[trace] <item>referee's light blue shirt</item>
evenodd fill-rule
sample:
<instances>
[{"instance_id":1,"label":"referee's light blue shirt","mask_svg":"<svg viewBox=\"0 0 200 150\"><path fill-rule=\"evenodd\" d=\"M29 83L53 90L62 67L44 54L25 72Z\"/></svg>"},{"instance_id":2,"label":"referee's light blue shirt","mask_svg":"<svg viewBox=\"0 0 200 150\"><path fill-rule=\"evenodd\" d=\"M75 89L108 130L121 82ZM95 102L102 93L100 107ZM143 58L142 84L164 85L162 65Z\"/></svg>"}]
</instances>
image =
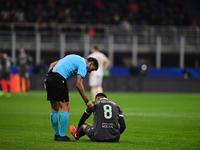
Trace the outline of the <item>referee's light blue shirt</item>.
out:
<instances>
[{"instance_id":1,"label":"referee's light blue shirt","mask_svg":"<svg viewBox=\"0 0 200 150\"><path fill-rule=\"evenodd\" d=\"M84 78L86 76L87 72L87 67L85 58L81 57L81 56L73 54L71 54L59 60L59 62L54 66L53 71L54 72L56 72L63 76L67 81L69 78L78 74L82 76Z\"/></svg>"}]
</instances>

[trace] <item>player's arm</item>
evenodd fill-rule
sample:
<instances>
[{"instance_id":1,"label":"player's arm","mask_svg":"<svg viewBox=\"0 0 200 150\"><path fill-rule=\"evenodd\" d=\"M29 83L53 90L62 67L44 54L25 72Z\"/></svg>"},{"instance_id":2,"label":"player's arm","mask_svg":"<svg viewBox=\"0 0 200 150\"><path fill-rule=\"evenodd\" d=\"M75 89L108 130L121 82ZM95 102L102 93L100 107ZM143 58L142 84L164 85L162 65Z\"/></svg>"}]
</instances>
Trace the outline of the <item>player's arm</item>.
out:
<instances>
[{"instance_id":1,"label":"player's arm","mask_svg":"<svg viewBox=\"0 0 200 150\"><path fill-rule=\"evenodd\" d=\"M32 65L33 61L33 57L32 59L31 55L28 55L28 65Z\"/></svg>"},{"instance_id":2,"label":"player's arm","mask_svg":"<svg viewBox=\"0 0 200 150\"><path fill-rule=\"evenodd\" d=\"M1 63L3 67L6 66L6 61L7 60L3 59L2 58Z\"/></svg>"},{"instance_id":3,"label":"player's arm","mask_svg":"<svg viewBox=\"0 0 200 150\"><path fill-rule=\"evenodd\" d=\"M122 134L126 128L125 120L124 119L123 115L119 115L119 121L120 127L119 131L120 129L120 134Z\"/></svg>"},{"instance_id":4,"label":"player's arm","mask_svg":"<svg viewBox=\"0 0 200 150\"><path fill-rule=\"evenodd\" d=\"M120 127L119 131L120 129L120 133L121 135L124 131L126 127L125 121L124 118L122 111L122 110L119 106L119 121Z\"/></svg>"},{"instance_id":5,"label":"player's arm","mask_svg":"<svg viewBox=\"0 0 200 150\"><path fill-rule=\"evenodd\" d=\"M110 60L108 59L107 59L104 64L104 70L106 70L110 64Z\"/></svg>"},{"instance_id":6,"label":"player's arm","mask_svg":"<svg viewBox=\"0 0 200 150\"><path fill-rule=\"evenodd\" d=\"M78 128L90 117L90 116L92 112L88 107L83 114L80 120L79 119Z\"/></svg>"},{"instance_id":7,"label":"player's arm","mask_svg":"<svg viewBox=\"0 0 200 150\"><path fill-rule=\"evenodd\" d=\"M85 93L85 90L83 84L83 77L82 76L78 74L77 77L76 86L82 98L87 106L92 109L93 105L94 104L90 101L88 99Z\"/></svg>"}]
</instances>

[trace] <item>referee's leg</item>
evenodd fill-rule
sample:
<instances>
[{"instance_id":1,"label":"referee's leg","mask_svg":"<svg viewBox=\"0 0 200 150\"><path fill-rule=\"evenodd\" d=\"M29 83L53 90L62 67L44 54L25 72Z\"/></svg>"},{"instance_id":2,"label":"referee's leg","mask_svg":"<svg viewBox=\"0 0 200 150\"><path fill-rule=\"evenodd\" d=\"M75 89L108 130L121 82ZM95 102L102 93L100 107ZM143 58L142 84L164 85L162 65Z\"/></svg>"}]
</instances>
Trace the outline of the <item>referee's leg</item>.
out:
<instances>
[{"instance_id":1,"label":"referee's leg","mask_svg":"<svg viewBox=\"0 0 200 150\"><path fill-rule=\"evenodd\" d=\"M66 136L66 128L68 123L69 115L69 102L62 101L64 102L59 101L59 104L61 108L60 117L60 131L59 135L62 137Z\"/></svg>"},{"instance_id":2,"label":"referee's leg","mask_svg":"<svg viewBox=\"0 0 200 150\"><path fill-rule=\"evenodd\" d=\"M50 120L54 131L54 135L57 136L59 136L58 123L59 119L58 118L59 104L57 101L50 101L51 105L51 107Z\"/></svg>"}]
</instances>

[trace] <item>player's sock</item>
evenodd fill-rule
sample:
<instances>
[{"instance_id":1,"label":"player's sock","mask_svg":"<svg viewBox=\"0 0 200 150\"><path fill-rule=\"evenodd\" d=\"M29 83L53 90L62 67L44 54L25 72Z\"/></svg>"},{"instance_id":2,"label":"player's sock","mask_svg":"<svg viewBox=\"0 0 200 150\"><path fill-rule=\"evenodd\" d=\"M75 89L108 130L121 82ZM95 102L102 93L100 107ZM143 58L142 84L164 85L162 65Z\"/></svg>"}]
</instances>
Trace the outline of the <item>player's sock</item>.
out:
<instances>
[{"instance_id":1,"label":"player's sock","mask_svg":"<svg viewBox=\"0 0 200 150\"><path fill-rule=\"evenodd\" d=\"M76 135L74 136L78 139L86 134L85 133L81 128L79 128Z\"/></svg>"},{"instance_id":2,"label":"player's sock","mask_svg":"<svg viewBox=\"0 0 200 150\"><path fill-rule=\"evenodd\" d=\"M58 112L56 111L51 111L50 118L52 126L54 130L54 133L55 135L59 135L58 124Z\"/></svg>"},{"instance_id":3,"label":"player's sock","mask_svg":"<svg viewBox=\"0 0 200 150\"><path fill-rule=\"evenodd\" d=\"M95 97L97 93L97 88L96 87L92 87L91 90L93 101L95 101Z\"/></svg>"},{"instance_id":4,"label":"player's sock","mask_svg":"<svg viewBox=\"0 0 200 150\"><path fill-rule=\"evenodd\" d=\"M7 84L7 89L8 87L7 92L10 92L10 84Z\"/></svg>"},{"instance_id":5,"label":"player's sock","mask_svg":"<svg viewBox=\"0 0 200 150\"><path fill-rule=\"evenodd\" d=\"M0 91L2 91L2 86L0 82ZM0 81L1 82L1 81Z\"/></svg>"},{"instance_id":6,"label":"player's sock","mask_svg":"<svg viewBox=\"0 0 200 150\"><path fill-rule=\"evenodd\" d=\"M103 91L103 90L102 86L97 86L97 93L96 94L104 92Z\"/></svg>"},{"instance_id":7,"label":"player's sock","mask_svg":"<svg viewBox=\"0 0 200 150\"><path fill-rule=\"evenodd\" d=\"M69 113L67 112L65 112L61 111L60 116L60 131L59 135L62 137L65 136L67 124L68 124Z\"/></svg>"}]
</instances>

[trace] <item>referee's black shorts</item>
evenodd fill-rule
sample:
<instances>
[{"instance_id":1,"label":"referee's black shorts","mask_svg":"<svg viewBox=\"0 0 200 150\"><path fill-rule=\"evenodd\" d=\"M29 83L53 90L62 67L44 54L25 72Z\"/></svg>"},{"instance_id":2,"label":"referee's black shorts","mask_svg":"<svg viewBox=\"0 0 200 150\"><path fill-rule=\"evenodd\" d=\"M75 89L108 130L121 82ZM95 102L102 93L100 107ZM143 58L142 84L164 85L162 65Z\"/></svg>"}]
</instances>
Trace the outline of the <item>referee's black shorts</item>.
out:
<instances>
[{"instance_id":1,"label":"referee's black shorts","mask_svg":"<svg viewBox=\"0 0 200 150\"><path fill-rule=\"evenodd\" d=\"M67 82L64 77L63 77L58 73L53 73L49 74L46 78L46 82L45 80L46 83L47 97L48 102L49 101L63 101L68 102L69 100L69 96L68 94L69 90L68 92Z\"/></svg>"}]
</instances>

